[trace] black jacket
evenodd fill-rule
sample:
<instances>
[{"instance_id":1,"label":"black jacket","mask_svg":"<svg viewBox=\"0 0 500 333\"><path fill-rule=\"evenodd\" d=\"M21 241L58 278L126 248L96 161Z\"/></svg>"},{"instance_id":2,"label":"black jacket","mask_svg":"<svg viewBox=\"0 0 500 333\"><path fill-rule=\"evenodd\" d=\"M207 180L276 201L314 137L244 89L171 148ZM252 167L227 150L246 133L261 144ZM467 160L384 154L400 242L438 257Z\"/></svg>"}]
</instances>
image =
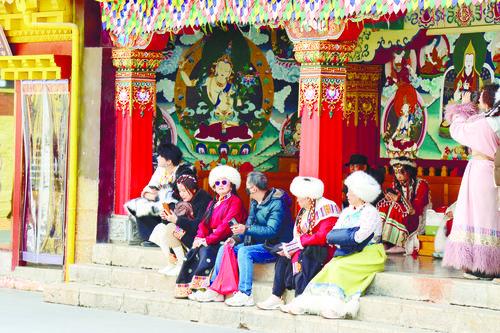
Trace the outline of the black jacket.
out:
<instances>
[{"instance_id":1,"label":"black jacket","mask_svg":"<svg viewBox=\"0 0 500 333\"><path fill-rule=\"evenodd\" d=\"M176 224L181 228L186 231L185 235L183 236L181 240L183 244L190 248L191 247L198 230L198 226L212 198L205 190L199 189L190 202L193 208L194 219L190 219L185 216L179 216Z\"/></svg>"}]
</instances>

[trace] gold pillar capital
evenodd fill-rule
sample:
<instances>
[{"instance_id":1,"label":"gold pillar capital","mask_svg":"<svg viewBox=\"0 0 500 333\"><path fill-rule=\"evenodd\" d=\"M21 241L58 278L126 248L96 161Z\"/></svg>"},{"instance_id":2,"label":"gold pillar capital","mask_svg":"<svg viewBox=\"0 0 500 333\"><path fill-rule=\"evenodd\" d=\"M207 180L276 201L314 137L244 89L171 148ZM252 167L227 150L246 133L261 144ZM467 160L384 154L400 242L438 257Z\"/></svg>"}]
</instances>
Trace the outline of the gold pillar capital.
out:
<instances>
[{"instance_id":1,"label":"gold pillar capital","mask_svg":"<svg viewBox=\"0 0 500 333\"><path fill-rule=\"evenodd\" d=\"M113 65L117 70L117 77L124 73L145 73L155 76L155 72L164 58L162 52L158 51L148 51L124 48L117 48L112 50Z\"/></svg>"},{"instance_id":2,"label":"gold pillar capital","mask_svg":"<svg viewBox=\"0 0 500 333\"><path fill-rule=\"evenodd\" d=\"M155 111L156 105L156 71L164 57L162 53L157 51L148 51L122 48L112 49L112 54L113 64L116 69L115 92L115 108L117 113L123 116L128 114L131 118L135 111L142 117L149 111L152 115Z\"/></svg>"},{"instance_id":3,"label":"gold pillar capital","mask_svg":"<svg viewBox=\"0 0 500 333\"><path fill-rule=\"evenodd\" d=\"M294 44L295 59L302 65L319 64L329 66L344 66L349 60L350 55L356 46L357 41L346 41L324 40L306 40L302 41L299 41Z\"/></svg>"}]
</instances>

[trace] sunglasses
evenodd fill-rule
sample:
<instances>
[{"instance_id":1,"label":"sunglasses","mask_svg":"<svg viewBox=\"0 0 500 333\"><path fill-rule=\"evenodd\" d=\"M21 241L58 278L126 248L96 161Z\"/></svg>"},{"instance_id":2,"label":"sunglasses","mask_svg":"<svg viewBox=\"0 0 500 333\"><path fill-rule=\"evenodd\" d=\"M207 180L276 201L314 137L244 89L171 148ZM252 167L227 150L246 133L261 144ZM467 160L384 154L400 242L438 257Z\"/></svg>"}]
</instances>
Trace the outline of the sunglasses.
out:
<instances>
[{"instance_id":1,"label":"sunglasses","mask_svg":"<svg viewBox=\"0 0 500 333\"><path fill-rule=\"evenodd\" d=\"M230 183L226 180L221 180L223 181L215 181L215 186L225 186L229 184Z\"/></svg>"}]
</instances>

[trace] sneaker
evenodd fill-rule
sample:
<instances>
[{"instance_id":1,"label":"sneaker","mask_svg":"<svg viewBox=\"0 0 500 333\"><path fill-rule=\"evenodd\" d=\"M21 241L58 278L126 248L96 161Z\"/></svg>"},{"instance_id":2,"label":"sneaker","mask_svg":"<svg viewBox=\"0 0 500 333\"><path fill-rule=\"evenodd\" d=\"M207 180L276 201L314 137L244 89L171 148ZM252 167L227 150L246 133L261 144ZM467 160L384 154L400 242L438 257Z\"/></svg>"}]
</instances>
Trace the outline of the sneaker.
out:
<instances>
[{"instance_id":1,"label":"sneaker","mask_svg":"<svg viewBox=\"0 0 500 333\"><path fill-rule=\"evenodd\" d=\"M283 304L279 306L279 310L285 313L289 313L289 304Z\"/></svg>"},{"instance_id":2,"label":"sneaker","mask_svg":"<svg viewBox=\"0 0 500 333\"><path fill-rule=\"evenodd\" d=\"M254 306L255 304L252 295L247 295L239 291L238 291L230 298L225 301L225 304L229 306L235 307L248 306Z\"/></svg>"},{"instance_id":3,"label":"sneaker","mask_svg":"<svg viewBox=\"0 0 500 333\"><path fill-rule=\"evenodd\" d=\"M174 268L176 267L173 265L167 265L167 266L159 270L158 269L158 273L165 275L167 275L168 277L168 273Z\"/></svg>"},{"instance_id":4,"label":"sneaker","mask_svg":"<svg viewBox=\"0 0 500 333\"><path fill-rule=\"evenodd\" d=\"M205 290L207 291L202 292L198 292L196 297L196 301L201 302L223 302L224 300L224 295L220 294L213 290L209 288Z\"/></svg>"},{"instance_id":5,"label":"sneaker","mask_svg":"<svg viewBox=\"0 0 500 333\"><path fill-rule=\"evenodd\" d=\"M165 273L164 274L168 276L176 277L179 274L182 267L182 263L177 263L177 264L171 267L170 270Z\"/></svg>"},{"instance_id":6,"label":"sneaker","mask_svg":"<svg viewBox=\"0 0 500 333\"><path fill-rule=\"evenodd\" d=\"M305 309L301 306L297 304L293 304L293 301L290 305L289 303L288 312L289 313L293 315L304 315L305 313Z\"/></svg>"},{"instance_id":7,"label":"sneaker","mask_svg":"<svg viewBox=\"0 0 500 333\"><path fill-rule=\"evenodd\" d=\"M198 301L197 297L204 292L201 290L196 290L198 291L194 291L188 295L188 299L192 301Z\"/></svg>"},{"instance_id":8,"label":"sneaker","mask_svg":"<svg viewBox=\"0 0 500 333\"><path fill-rule=\"evenodd\" d=\"M264 310L275 310L279 309L280 306L284 304L283 300L275 295L270 295L265 301L257 303L256 306L261 309Z\"/></svg>"}]
</instances>

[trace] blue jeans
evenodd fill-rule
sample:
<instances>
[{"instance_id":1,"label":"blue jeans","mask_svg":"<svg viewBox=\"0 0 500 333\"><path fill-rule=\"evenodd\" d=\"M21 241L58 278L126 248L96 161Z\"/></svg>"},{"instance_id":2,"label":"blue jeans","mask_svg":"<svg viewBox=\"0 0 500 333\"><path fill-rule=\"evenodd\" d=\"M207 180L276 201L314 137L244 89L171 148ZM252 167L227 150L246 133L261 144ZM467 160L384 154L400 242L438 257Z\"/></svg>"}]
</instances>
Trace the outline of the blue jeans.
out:
<instances>
[{"instance_id":1,"label":"blue jeans","mask_svg":"<svg viewBox=\"0 0 500 333\"><path fill-rule=\"evenodd\" d=\"M263 244L244 246L242 243L235 246L234 250L237 257L239 272L239 284L238 288L240 292L250 295L252 294L253 266L254 263L270 263L275 261L276 257L264 248ZM214 272L212 275L211 282L213 282L218 274L220 269L223 254L224 250L224 246L221 246L218 252L215 264Z\"/></svg>"}]
</instances>

